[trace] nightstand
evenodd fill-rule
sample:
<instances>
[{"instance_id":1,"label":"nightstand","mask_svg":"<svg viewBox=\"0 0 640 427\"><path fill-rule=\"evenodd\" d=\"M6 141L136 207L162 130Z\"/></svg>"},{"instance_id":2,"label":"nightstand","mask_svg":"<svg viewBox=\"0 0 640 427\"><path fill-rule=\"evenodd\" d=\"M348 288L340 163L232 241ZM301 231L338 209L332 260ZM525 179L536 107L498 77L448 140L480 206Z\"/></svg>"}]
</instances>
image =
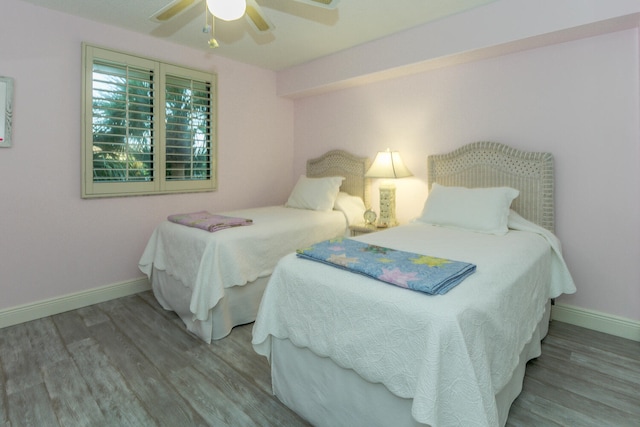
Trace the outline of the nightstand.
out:
<instances>
[{"instance_id":1,"label":"nightstand","mask_svg":"<svg viewBox=\"0 0 640 427\"><path fill-rule=\"evenodd\" d=\"M353 237L374 232L378 231L383 229L384 228L379 228L374 225L358 224L353 225L349 226L351 236Z\"/></svg>"}]
</instances>

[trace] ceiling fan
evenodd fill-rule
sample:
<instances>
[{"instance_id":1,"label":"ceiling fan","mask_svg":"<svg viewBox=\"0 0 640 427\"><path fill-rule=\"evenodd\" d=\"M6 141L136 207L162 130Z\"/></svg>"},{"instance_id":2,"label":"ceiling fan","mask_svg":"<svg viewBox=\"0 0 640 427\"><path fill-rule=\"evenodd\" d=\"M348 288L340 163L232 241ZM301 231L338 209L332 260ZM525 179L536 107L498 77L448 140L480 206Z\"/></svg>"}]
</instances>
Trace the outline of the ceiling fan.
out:
<instances>
[{"instance_id":1,"label":"ceiling fan","mask_svg":"<svg viewBox=\"0 0 640 427\"><path fill-rule=\"evenodd\" d=\"M206 0L207 10L207 14L210 13L216 18L228 21L239 19L245 16L253 28L259 32L266 32L276 28L255 0ZM169 4L152 15L150 19L155 22L164 23L170 20L197 5L202 0L172 0ZM328 9L334 9L339 0L288 0ZM227 17L227 8L233 9Z\"/></svg>"}]
</instances>

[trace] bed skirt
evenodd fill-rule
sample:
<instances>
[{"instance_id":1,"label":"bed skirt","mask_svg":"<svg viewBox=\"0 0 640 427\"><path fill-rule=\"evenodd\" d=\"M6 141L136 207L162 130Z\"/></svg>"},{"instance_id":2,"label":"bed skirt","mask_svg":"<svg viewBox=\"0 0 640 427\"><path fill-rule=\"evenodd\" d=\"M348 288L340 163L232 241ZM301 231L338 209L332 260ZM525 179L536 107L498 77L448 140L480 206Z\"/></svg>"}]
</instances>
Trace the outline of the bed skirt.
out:
<instances>
[{"instance_id":1,"label":"bed skirt","mask_svg":"<svg viewBox=\"0 0 640 427\"><path fill-rule=\"evenodd\" d=\"M236 286L225 289L225 296L210 310L208 319L204 321L196 320L190 310L191 290L177 279L154 267L151 279L152 290L159 303L164 309L176 312L182 320L189 331L208 343L214 340L222 339L230 333L233 327L255 321L261 298L270 276L261 277L242 286Z\"/></svg>"},{"instance_id":2,"label":"bed skirt","mask_svg":"<svg viewBox=\"0 0 640 427\"><path fill-rule=\"evenodd\" d=\"M283 403L316 427L329 426L333 427L358 425L375 426L421 427L426 425L414 420L411 414L412 399L401 398L392 394L384 385L371 383L363 379L353 371L336 365L331 359L317 356L308 349L297 347L288 340L274 338L271 357L271 365L273 392ZM511 404L521 392L527 362L540 355L540 342L547 335L551 310L548 302L545 313L528 343L521 353L518 365L513 373L510 381L496 396L500 426L505 426Z\"/></svg>"}]
</instances>

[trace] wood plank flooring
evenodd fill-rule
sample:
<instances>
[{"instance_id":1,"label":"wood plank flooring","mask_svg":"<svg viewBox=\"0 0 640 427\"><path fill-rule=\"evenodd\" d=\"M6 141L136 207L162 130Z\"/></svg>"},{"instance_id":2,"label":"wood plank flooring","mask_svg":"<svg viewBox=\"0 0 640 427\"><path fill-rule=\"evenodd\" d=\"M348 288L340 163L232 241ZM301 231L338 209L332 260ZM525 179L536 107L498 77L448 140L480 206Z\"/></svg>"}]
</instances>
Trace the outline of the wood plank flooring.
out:
<instances>
[{"instance_id":1,"label":"wood plank flooring","mask_svg":"<svg viewBox=\"0 0 640 427\"><path fill-rule=\"evenodd\" d=\"M228 337L208 345L190 335L176 315L160 308L150 291L6 328L0 330L0 427L43 426L308 426L303 420L272 396L269 367L265 358L256 354L250 346L252 324L236 327ZM640 343L553 321L548 336L544 339L542 356L529 363L522 393L514 403L507 422L508 426L640 426Z\"/></svg>"}]
</instances>

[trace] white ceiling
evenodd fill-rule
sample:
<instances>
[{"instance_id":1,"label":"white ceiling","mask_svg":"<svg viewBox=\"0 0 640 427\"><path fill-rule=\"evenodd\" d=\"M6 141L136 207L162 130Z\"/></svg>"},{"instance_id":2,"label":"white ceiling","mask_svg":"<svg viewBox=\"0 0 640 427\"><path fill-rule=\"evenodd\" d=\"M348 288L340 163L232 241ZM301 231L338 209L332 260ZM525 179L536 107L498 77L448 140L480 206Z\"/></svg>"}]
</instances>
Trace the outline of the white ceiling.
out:
<instances>
[{"instance_id":1,"label":"white ceiling","mask_svg":"<svg viewBox=\"0 0 640 427\"><path fill-rule=\"evenodd\" d=\"M201 31L205 24L204 0L198 0L192 8L169 21L161 24L148 19L172 0L23 0L32 4L169 40L176 43L211 52L227 58L273 70L279 70L302 63L413 27L495 1L487 0L339 0L336 9L330 10L288 0L256 0L275 27L273 31L258 34L244 18L231 22L215 20L215 37L220 46L212 51L207 42L210 36Z\"/></svg>"}]
</instances>

